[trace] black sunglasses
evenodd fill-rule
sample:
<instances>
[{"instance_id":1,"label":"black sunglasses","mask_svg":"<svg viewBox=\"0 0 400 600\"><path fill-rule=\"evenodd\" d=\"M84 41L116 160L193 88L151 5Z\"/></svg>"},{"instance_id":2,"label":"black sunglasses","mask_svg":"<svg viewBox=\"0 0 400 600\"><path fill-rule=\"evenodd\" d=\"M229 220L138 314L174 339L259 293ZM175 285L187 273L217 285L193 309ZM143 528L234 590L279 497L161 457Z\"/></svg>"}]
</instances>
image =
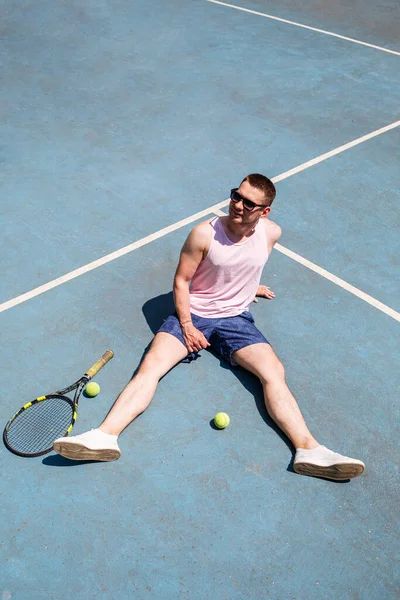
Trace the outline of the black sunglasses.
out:
<instances>
[{"instance_id":1,"label":"black sunglasses","mask_svg":"<svg viewBox=\"0 0 400 600\"><path fill-rule=\"evenodd\" d=\"M257 204L246 198L241 195L238 191L239 188L233 188L230 194L230 198L233 202L237 203L241 201L242 201L244 209L248 211L252 211L256 208L264 208L268 206L269 205L263 205Z\"/></svg>"}]
</instances>

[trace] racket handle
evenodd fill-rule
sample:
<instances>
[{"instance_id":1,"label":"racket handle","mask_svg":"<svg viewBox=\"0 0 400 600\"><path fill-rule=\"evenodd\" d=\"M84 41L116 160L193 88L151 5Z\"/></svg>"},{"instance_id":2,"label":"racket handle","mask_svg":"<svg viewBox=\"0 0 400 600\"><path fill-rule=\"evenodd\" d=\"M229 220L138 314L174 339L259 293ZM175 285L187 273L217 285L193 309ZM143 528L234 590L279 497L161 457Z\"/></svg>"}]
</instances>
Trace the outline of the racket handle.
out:
<instances>
[{"instance_id":1,"label":"racket handle","mask_svg":"<svg viewBox=\"0 0 400 600\"><path fill-rule=\"evenodd\" d=\"M108 361L112 359L115 353L111 350L107 350L99 360L88 370L86 374L85 374L88 379L89 380L93 378L105 365Z\"/></svg>"}]
</instances>

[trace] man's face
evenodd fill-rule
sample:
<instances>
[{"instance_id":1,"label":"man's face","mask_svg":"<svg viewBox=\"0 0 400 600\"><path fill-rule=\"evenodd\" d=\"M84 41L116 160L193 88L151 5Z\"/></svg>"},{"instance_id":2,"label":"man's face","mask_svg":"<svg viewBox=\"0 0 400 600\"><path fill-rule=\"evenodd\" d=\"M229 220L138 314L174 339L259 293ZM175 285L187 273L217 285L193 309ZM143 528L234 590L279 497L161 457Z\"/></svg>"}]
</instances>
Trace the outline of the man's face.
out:
<instances>
[{"instance_id":1,"label":"man's face","mask_svg":"<svg viewBox=\"0 0 400 600\"><path fill-rule=\"evenodd\" d=\"M270 207L265 207L265 200L264 193L260 190L251 186L248 181L244 181L237 190L237 194L251 202L250 211L246 208L242 200L235 202L232 198L229 207L229 214L231 221L236 224L247 225L256 224L260 217L266 217L270 211Z\"/></svg>"}]
</instances>

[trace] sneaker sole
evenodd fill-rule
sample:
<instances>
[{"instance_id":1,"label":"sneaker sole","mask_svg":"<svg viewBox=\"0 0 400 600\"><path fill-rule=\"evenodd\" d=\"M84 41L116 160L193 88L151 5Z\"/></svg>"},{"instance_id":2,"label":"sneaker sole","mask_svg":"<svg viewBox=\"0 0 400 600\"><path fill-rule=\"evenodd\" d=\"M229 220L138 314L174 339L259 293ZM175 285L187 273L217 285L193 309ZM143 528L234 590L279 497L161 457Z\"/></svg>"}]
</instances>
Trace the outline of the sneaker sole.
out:
<instances>
[{"instance_id":1,"label":"sneaker sole","mask_svg":"<svg viewBox=\"0 0 400 600\"><path fill-rule=\"evenodd\" d=\"M107 462L114 461L120 458L121 452L117 450L109 449L98 449L96 450L87 448L83 445L75 443L61 443L54 443L54 450L62 456L71 460L82 461L86 460Z\"/></svg>"},{"instance_id":2,"label":"sneaker sole","mask_svg":"<svg viewBox=\"0 0 400 600\"><path fill-rule=\"evenodd\" d=\"M364 464L354 463L337 463L333 465L327 466L318 465L310 463L301 462L294 465L293 468L295 472L302 475L325 478L335 480L347 480L359 476L364 472L365 468Z\"/></svg>"}]
</instances>

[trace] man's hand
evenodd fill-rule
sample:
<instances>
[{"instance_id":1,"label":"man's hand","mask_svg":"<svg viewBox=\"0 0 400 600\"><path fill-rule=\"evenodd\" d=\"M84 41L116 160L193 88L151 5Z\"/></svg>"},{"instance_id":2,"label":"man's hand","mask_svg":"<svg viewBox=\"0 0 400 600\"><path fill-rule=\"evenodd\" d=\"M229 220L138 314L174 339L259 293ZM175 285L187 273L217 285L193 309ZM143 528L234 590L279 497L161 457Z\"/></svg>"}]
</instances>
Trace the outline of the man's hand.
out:
<instances>
[{"instance_id":1,"label":"man's hand","mask_svg":"<svg viewBox=\"0 0 400 600\"><path fill-rule=\"evenodd\" d=\"M189 353L197 352L210 346L210 344L205 337L201 331L194 327L193 323L190 322L182 325L181 324L184 340Z\"/></svg>"},{"instance_id":2,"label":"man's hand","mask_svg":"<svg viewBox=\"0 0 400 600\"><path fill-rule=\"evenodd\" d=\"M272 299L276 297L273 291L268 287L264 285L260 285L257 290L256 295L256 296L263 297L268 299ZM259 301L255 297L253 301L257 303Z\"/></svg>"}]
</instances>

